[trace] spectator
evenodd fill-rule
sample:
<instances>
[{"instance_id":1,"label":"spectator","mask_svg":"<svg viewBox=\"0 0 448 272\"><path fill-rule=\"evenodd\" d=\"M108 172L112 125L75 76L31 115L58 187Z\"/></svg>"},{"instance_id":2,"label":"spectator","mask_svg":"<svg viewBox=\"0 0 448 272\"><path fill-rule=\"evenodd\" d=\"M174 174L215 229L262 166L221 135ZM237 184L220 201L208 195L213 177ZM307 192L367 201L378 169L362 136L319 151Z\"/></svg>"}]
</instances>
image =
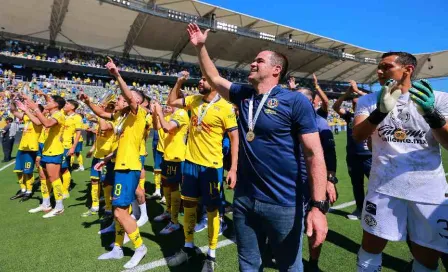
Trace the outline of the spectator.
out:
<instances>
[{"instance_id":1,"label":"spectator","mask_svg":"<svg viewBox=\"0 0 448 272\"><path fill-rule=\"evenodd\" d=\"M8 162L12 159L11 156L12 151L16 133L17 133L18 129L18 125L11 117L7 117L6 120L7 125L6 126L2 131L2 145L4 154L4 158L2 162Z\"/></svg>"}]
</instances>

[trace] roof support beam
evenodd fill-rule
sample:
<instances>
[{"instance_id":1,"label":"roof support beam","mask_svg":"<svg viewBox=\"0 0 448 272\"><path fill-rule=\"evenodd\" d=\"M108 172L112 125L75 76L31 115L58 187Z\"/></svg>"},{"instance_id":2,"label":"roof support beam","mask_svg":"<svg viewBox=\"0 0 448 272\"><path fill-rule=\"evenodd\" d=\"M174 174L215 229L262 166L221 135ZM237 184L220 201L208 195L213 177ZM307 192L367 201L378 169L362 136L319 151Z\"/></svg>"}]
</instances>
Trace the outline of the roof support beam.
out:
<instances>
[{"instance_id":1,"label":"roof support beam","mask_svg":"<svg viewBox=\"0 0 448 272\"><path fill-rule=\"evenodd\" d=\"M62 25L64 21L66 13L68 12L68 7L70 0L54 0L52 5L52 9L50 23L49 29L50 31L50 41L53 42L55 41L58 34L61 30Z\"/></svg>"},{"instance_id":2,"label":"roof support beam","mask_svg":"<svg viewBox=\"0 0 448 272\"><path fill-rule=\"evenodd\" d=\"M417 67L416 65L413 75L413 78L418 78L418 75L421 71L428 59L431 55L432 54L426 54L421 57L420 58L417 63Z\"/></svg>"},{"instance_id":3,"label":"roof support beam","mask_svg":"<svg viewBox=\"0 0 448 272\"><path fill-rule=\"evenodd\" d=\"M147 13L139 13L131 26L126 39L123 51L123 56L126 57L129 53L134 45L139 35L146 23L149 18L149 14ZM147 7L149 8L156 3L156 0L149 0L147 3Z\"/></svg>"}]
</instances>

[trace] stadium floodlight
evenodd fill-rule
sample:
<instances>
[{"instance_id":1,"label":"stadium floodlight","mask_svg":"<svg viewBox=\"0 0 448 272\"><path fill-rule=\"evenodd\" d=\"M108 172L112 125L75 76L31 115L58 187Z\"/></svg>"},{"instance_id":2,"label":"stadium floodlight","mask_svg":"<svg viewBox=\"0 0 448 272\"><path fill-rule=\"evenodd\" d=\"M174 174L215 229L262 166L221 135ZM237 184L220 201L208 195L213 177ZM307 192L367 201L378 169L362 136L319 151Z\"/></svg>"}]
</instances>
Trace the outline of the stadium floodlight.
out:
<instances>
[{"instance_id":1,"label":"stadium floodlight","mask_svg":"<svg viewBox=\"0 0 448 272\"><path fill-rule=\"evenodd\" d=\"M260 34L259 38L265 40L274 41L276 40L276 36L274 35L262 32L260 32Z\"/></svg>"},{"instance_id":2,"label":"stadium floodlight","mask_svg":"<svg viewBox=\"0 0 448 272\"><path fill-rule=\"evenodd\" d=\"M198 16L196 16L180 12L173 10L168 10L168 16L169 18L185 22L190 23L196 23L198 19Z\"/></svg>"},{"instance_id":3,"label":"stadium floodlight","mask_svg":"<svg viewBox=\"0 0 448 272\"><path fill-rule=\"evenodd\" d=\"M367 63L377 64L377 60L372 58L366 58L368 57L364 58L364 61Z\"/></svg>"},{"instance_id":4,"label":"stadium floodlight","mask_svg":"<svg viewBox=\"0 0 448 272\"><path fill-rule=\"evenodd\" d=\"M355 55L343 52L342 55L343 58L348 59L354 60L356 59Z\"/></svg>"},{"instance_id":5,"label":"stadium floodlight","mask_svg":"<svg viewBox=\"0 0 448 272\"><path fill-rule=\"evenodd\" d=\"M238 27L235 25L230 24L223 22L218 21L217 24L217 29L226 31L236 33L238 31Z\"/></svg>"}]
</instances>

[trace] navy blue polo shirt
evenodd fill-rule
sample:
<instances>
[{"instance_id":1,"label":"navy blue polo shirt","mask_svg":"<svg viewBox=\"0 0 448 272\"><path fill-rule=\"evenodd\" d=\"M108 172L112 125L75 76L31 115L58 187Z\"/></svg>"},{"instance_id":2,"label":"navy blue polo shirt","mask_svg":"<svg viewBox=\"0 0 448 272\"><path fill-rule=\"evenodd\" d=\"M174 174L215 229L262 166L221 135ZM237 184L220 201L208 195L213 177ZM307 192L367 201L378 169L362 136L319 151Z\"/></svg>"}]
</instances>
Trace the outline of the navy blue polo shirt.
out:
<instances>
[{"instance_id":1,"label":"navy blue polo shirt","mask_svg":"<svg viewBox=\"0 0 448 272\"><path fill-rule=\"evenodd\" d=\"M345 114L340 117L345 120L347 124L347 145L346 147L347 155L372 155L371 151L368 148L367 140L363 141L359 143L354 140L352 134L353 136L353 126L354 114L348 111L347 110Z\"/></svg>"},{"instance_id":2,"label":"navy blue polo shirt","mask_svg":"<svg viewBox=\"0 0 448 272\"><path fill-rule=\"evenodd\" d=\"M235 192L235 196L249 196L261 201L282 206L296 207L296 203L302 202L302 180L300 168L301 155L298 135L317 132L316 114L309 100L300 93L287 90L277 86L272 91L261 111L255 126L254 132L256 136L252 142L247 142L246 137L248 130L248 111L250 98L254 93L254 115L263 95L256 95L255 89L251 86L232 84L230 91L230 101L239 107L239 114L238 125L240 142L238 166L238 180Z\"/></svg>"}]
</instances>

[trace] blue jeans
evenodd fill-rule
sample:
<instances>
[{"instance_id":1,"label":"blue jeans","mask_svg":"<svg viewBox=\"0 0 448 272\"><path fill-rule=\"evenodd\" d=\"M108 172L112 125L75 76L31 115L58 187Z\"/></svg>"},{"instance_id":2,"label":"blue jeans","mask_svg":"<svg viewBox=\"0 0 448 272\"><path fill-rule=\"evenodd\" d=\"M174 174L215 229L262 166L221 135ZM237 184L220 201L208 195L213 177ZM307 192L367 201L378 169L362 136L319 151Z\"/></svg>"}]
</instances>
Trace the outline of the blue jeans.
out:
<instances>
[{"instance_id":1,"label":"blue jeans","mask_svg":"<svg viewBox=\"0 0 448 272\"><path fill-rule=\"evenodd\" d=\"M266 247L267 238L268 239L279 270L280 271L303 271L302 256L302 238L304 213L301 203L296 207L286 207L270 204L253 199L246 196L239 196L234 198L233 207L233 215L237 246L240 271L263 271L263 267L261 255Z\"/></svg>"}]
</instances>

